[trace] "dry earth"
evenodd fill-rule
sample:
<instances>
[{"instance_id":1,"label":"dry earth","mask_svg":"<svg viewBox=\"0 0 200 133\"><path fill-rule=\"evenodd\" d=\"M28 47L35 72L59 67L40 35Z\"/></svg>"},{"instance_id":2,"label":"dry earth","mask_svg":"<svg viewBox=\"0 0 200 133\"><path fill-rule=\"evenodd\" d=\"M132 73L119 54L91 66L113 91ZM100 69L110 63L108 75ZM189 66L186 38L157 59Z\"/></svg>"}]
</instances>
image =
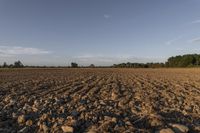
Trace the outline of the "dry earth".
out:
<instances>
[{"instance_id":1,"label":"dry earth","mask_svg":"<svg viewBox=\"0 0 200 133\"><path fill-rule=\"evenodd\" d=\"M90 133L113 132L119 133L140 132L176 133L187 132L200 132L200 69L0 69L0 132L19 132L23 133L30 132L70 132L79 133L86 132Z\"/></svg>"}]
</instances>

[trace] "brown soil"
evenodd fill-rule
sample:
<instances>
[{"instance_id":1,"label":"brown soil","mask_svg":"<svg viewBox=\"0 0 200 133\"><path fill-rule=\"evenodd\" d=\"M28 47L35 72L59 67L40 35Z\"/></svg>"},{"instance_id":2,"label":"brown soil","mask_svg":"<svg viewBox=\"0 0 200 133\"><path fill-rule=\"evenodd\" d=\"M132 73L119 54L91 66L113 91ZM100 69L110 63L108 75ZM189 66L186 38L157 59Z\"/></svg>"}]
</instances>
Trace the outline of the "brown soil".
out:
<instances>
[{"instance_id":1,"label":"brown soil","mask_svg":"<svg viewBox=\"0 0 200 133\"><path fill-rule=\"evenodd\" d=\"M100 132L114 132L118 133L127 132L154 132L162 129L169 128L173 129L175 123L189 128L189 132L200 132L200 69L97 69L0 69L0 132L73 132L78 133L87 132L91 133Z\"/></svg>"}]
</instances>

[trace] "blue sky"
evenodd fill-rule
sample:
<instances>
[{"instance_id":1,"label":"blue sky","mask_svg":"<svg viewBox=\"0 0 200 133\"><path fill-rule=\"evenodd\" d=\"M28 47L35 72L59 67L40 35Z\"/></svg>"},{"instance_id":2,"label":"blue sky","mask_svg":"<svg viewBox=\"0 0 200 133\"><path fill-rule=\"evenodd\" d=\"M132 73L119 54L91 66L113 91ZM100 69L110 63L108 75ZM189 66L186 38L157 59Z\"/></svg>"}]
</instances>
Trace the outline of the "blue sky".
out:
<instances>
[{"instance_id":1,"label":"blue sky","mask_svg":"<svg viewBox=\"0 0 200 133\"><path fill-rule=\"evenodd\" d=\"M75 61L81 65L88 65L92 63L98 65L110 65L114 63L127 62L148 62L155 61L164 62L169 57L174 55L192 53L200 53L200 0L0 0L0 63L6 62L11 63L16 60L21 60L24 64L31 65L69 65L71 61Z\"/></svg>"}]
</instances>

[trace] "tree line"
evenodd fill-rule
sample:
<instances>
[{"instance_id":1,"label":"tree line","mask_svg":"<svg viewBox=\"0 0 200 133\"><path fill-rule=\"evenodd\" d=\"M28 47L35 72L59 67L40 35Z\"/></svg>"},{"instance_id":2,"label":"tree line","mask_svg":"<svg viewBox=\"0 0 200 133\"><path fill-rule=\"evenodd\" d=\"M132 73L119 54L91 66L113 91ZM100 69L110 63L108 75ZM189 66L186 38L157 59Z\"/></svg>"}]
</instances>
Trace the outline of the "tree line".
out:
<instances>
[{"instance_id":1,"label":"tree line","mask_svg":"<svg viewBox=\"0 0 200 133\"><path fill-rule=\"evenodd\" d=\"M115 68L158 68L165 67L165 64L163 63L133 63L127 62L129 63L125 63L115 64L112 66Z\"/></svg>"},{"instance_id":2,"label":"tree line","mask_svg":"<svg viewBox=\"0 0 200 133\"><path fill-rule=\"evenodd\" d=\"M133 63L127 62L129 63L114 64L113 67L122 68L154 68L171 67L196 67L200 66L200 54L185 54L187 55L183 55L173 56L169 58L168 59L165 63Z\"/></svg>"},{"instance_id":3,"label":"tree line","mask_svg":"<svg viewBox=\"0 0 200 133\"><path fill-rule=\"evenodd\" d=\"M71 62L71 66L34 66L22 65L24 64L20 61L16 61L12 64L7 64L5 61L2 66L1 64L0 67L1 68L77 68L82 67L80 68L84 67L88 68L92 68L97 67L93 64L92 64L88 66L79 66L78 63L74 62Z\"/></svg>"},{"instance_id":4,"label":"tree line","mask_svg":"<svg viewBox=\"0 0 200 133\"><path fill-rule=\"evenodd\" d=\"M107 69L107 67L122 68L155 68L172 67L196 67L200 66L200 54L185 54L187 55L183 55L173 56L169 58L168 59L165 63L131 63L129 62L125 63L115 64L111 66L106 66ZM63 66L51 66L53 67L45 66L24 66L22 62L21 61L17 61L12 64L10 64L8 65L5 61L1 67L0 65L0 67L5 68L25 68L23 67L30 68L63 68ZM72 61L71 66L65 66L69 68L75 68L82 67L84 66L79 66L78 63ZM103 67L101 66L96 66L93 64L84 67L90 68L99 67Z\"/></svg>"},{"instance_id":5,"label":"tree line","mask_svg":"<svg viewBox=\"0 0 200 133\"><path fill-rule=\"evenodd\" d=\"M5 61L1 67L0 65L0 67L5 68L23 68L24 66L21 61L16 61L12 64L7 64Z\"/></svg>"},{"instance_id":6,"label":"tree line","mask_svg":"<svg viewBox=\"0 0 200 133\"><path fill-rule=\"evenodd\" d=\"M188 54L186 55L182 55L181 57L181 55L173 57L170 57L166 63L166 65L165 63L166 67L193 67L200 66L200 54Z\"/></svg>"}]
</instances>

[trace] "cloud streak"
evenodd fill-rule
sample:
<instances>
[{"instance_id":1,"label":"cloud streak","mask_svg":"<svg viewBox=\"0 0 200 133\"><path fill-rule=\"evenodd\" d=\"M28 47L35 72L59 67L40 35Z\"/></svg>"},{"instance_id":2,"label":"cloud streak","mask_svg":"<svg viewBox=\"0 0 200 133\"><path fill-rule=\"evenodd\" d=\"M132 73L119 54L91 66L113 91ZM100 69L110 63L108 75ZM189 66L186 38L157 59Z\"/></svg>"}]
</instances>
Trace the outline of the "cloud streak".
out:
<instances>
[{"instance_id":1,"label":"cloud streak","mask_svg":"<svg viewBox=\"0 0 200 133\"><path fill-rule=\"evenodd\" d=\"M99 65L109 65L121 63L126 62L137 62L141 63L150 62L156 61L154 62L162 62L166 59L160 58L156 58L140 57L135 57L126 55L122 56L112 56L100 55L96 55L86 54L88 55L84 55L73 57L73 61L75 61L83 65L88 65L92 64Z\"/></svg>"},{"instance_id":2,"label":"cloud streak","mask_svg":"<svg viewBox=\"0 0 200 133\"><path fill-rule=\"evenodd\" d=\"M200 18L199 20L195 20L190 23L192 24L196 24L200 23Z\"/></svg>"},{"instance_id":3,"label":"cloud streak","mask_svg":"<svg viewBox=\"0 0 200 133\"><path fill-rule=\"evenodd\" d=\"M179 54L188 54L189 53L196 54L200 52L200 49L198 48L187 49L183 48L177 48L176 50L182 53Z\"/></svg>"},{"instance_id":4,"label":"cloud streak","mask_svg":"<svg viewBox=\"0 0 200 133\"><path fill-rule=\"evenodd\" d=\"M164 43L167 45L171 45L182 38L181 36L180 36L176 38L168 41Z\"/></svg>"},{"instance_id":5,"label":"cloud streak","mask_svg":"<svg viewBox=\"0 0 200 133\"><path fill-rule=\"evenodd\" d=\"M191 40L188 41L191 43L200 43L200 37L196 38L195 38Z\"/></svg>"},{"instance_id":6,"label":"cloud streak","mask_svg":"<svg viewBox=\"0 0 200 133\"><path fill-rule=\"evenodd\" d=\"M28 47L12 46L0 46L0 57L6 57L20 55L36 55L49 54L52 52L36 48Z\"/></svg>"},{"instance_id":7,"label":"cloud streak","mask_svg":"<svg viewBox=\"0 0 200 133\"><path fill-rule=\"evenodd\" d=\"M107 19L109 19L111 16L107 14L104 14L104 18Z\"/></svg>"}]
</instances>

